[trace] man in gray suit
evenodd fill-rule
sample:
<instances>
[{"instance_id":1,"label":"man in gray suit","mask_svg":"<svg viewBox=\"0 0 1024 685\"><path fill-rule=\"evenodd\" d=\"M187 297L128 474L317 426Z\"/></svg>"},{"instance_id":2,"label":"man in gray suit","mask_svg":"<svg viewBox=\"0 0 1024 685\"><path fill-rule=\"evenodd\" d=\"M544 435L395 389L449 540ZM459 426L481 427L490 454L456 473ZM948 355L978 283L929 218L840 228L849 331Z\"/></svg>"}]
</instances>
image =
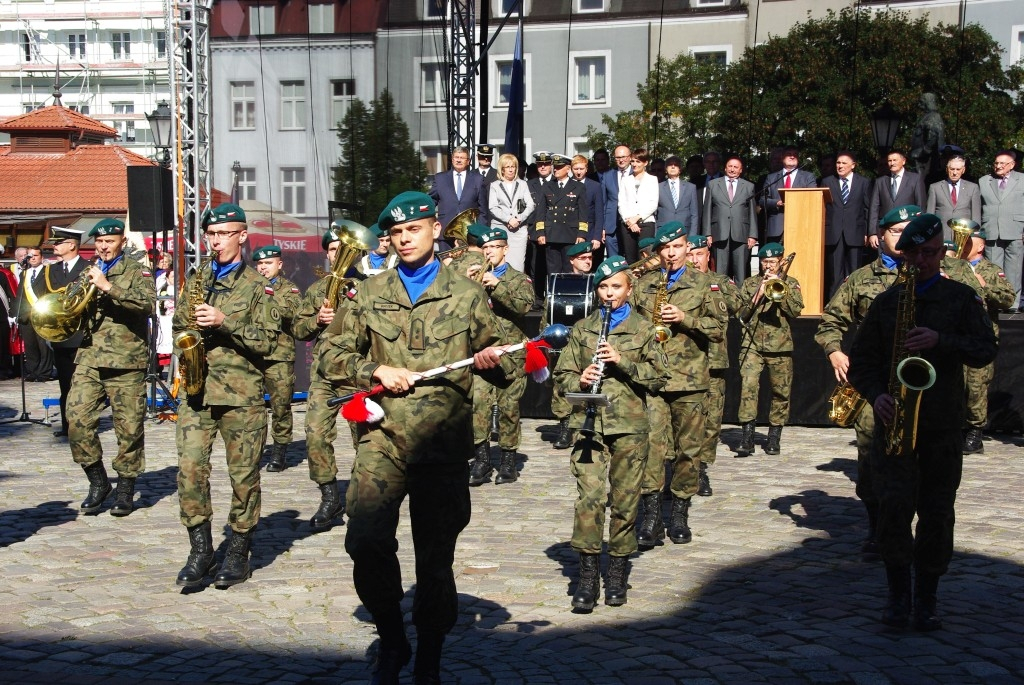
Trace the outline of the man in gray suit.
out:
<instances>
[{"instance_id":1,"label":"man in gray suit","mask_svg":"<svg viewBox=\"0 0 1024 685\"><path fill-rule=\"evenodd\" d=\"M869 226L877 227L879 219L894 207L906 205L915 205L923 208L926 204L926 196L923 179L919 174L905 169L906 157L900 150L891 150L886 158L890 174L876 179L869 214Z\"/></svg>"},{"instance_id":2,"label":"man in gray suit","mask_svg":"<svg viewBox=\"0 0 1024 685\"><path fill-rule=\"evenodd\" d=\"M1002 150L996 154L992 174L981 177L979 184L982 201L982 227L988 238L984 255L1003 270L1007 279L1014 288L1016 297L1011 309L1016 310L1020 305L1022 262L1024 255L1024 244L1021 239L1024 228L1024 174L1014 170L1016 160L1011 150Z\"/></svg>"},{"instance_id":3,"label":"man in gray suit","mask_svg":"<svg viewBox=\"0 0 1024 685\"><path fill-rule=\"evenodd\" d=\"M759 198L759 203L764 211L767 218L766 233L766 242L783 242L784 218L784 203L779 192L780 189L803 188L813 188L817 185L815 176L811 172L799 169L799 150L794 146L786 146L782 152L782 168L767 175L764 185L764 189Z\"/></svg>"},{"instance_id":4,"label":"man in gray suit","mask_svg":"<svg viewBox=\"0 0 1024 685\"><path fill-rule=\"evenodd\" d=\"M702 219L702 234L711 236L716 262L716 272L727 274L739 283L745 280L750 273L750 251L757 242L757 222L754 184L740 177L744 165L738 156L727 156L725 167L725 176L709 181L706 188Z\"/></svg>"},{"instance_id":5,"label":"man in gray suit","mask_svg":"<svg viewBox=\"0 0 1024 685\"><path fill-rule=\"evenodd\" d=\"M952 240L952 232L947 223L952 219L966 219L981 224L981 198L979 185L962 178L966 167L966 159L961 154L948 157L945 167L946 171L946 179L931 184L928 189L926 213L936 214L942 219L945 241Z\"/></svg>"},{"instance_id":6,"label":"man in gray suit","mask_svg":"<svg viewBox=\"0 0 1024 685\"><path fill-rule=\"evenodd\" d=\"M864 246L869 243L874 249L878 247L877 226L868 226L868 210L872 192L872 181L855 172L856 158L852 152L843 150L836 154L835 173L824 176L822 186L829 189L832 201L826 205L825 236L825 291L829 300L848 275L861 266Z\"/></svg>"},{"instance_id":7,"label":"man in gray suit","mask_svg":"<svg viewBox=\"0 0 1024 685\"><path fill-rule=\"evenodd\" d=\"M672 155L665 160L666 180L659 184L659 201L657 213L657 229L672 221L678 221L685 226L689 235L699 235L701 227L699 221L699 206L697 198L697 190L695 185L682 179L682 161L678 156Z\"/></svg>"}]
</instances>

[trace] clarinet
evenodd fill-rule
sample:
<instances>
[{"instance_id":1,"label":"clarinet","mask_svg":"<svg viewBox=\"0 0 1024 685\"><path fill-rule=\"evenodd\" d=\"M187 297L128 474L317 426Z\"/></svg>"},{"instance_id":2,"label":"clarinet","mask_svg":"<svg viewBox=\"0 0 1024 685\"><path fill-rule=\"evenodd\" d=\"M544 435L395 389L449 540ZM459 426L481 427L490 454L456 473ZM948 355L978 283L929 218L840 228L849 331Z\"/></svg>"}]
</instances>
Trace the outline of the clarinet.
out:
<instances>
[{"instance_id":1,"label":"clarinet","mask_svg":"<svg viewBox=\"0 0 1024 685\"><path fill-rule=\"evenodd\" d=\"M596 350L590 364L596 364L601 377L591 385L585 404L585 420L579 431L581 435L591 439L595 434L595 424L598 408L609 404L607 397L600 392L600 388L603 378L605 363L600 357ZM599 348L602 343L606 342L610 328L612 308L610 302L602 309L602 328L595 347Z\"/></svg>"}]
</instances>

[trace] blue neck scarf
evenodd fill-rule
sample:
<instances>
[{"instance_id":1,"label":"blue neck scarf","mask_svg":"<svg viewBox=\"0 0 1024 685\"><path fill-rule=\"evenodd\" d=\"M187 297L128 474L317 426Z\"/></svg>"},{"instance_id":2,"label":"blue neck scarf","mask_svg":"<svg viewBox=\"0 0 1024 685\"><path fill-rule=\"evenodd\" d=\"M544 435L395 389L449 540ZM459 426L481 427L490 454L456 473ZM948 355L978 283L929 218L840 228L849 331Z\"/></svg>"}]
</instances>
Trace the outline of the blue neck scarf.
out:
<instances>
[{"instance_id":1,"label":"blue neck scarf","mask_svg":"<svg viewBox=\"0 0 1024 685\"><path fill-rule=\"evenodd\" d=\"M668 275L666 287L668 289L672 288L681 275L686 271L686 267L684 266L679 269L675 271L668 271L667 273Z\"/></svg>"},{"instance_id":2,"label":"blue neck scarf","mask_svg":"<svg viewBox=\"0 0 1024 685\"><path fill-rule=\"evenodd\" d=\"M229 275L241 267L242 262L238 261L223 265L213 260L211 267L215 282Z\"/></svg>"},{"instance_id":3,"label":"blue neck scarf","mask_svg":"<svg viewBox=\"0 0 1024 685\"><path fill-rule=\"evenodd\" d=\"M109 270L121 260L124 255L121 253L110 262L106 262L99 258L98 257L97 265L102 271L104 275L108 274Z\"/></svg>"},{"instance_id":4,"label":"blue neck scarf","mask_svg":"<svg viewBox=\"0 0 1024 685\"><path fill-rule=\"evenodd\" d=\"M972 267L976 267L980 262L982 258L980 255L976 260L969 261Z\"/></svg>"},{"instance_id":5,"label":"blue neck scarf","mask_svg":"<svg viewBox=\"0 0 1024 685\"><path fill-rule=\"evenodd\" d=\"M269 281L271 285L277 285L278 281L279 281L279 277L274 277Z\"/></svg>"},{"instance_id":6,"label":"blue neck scarf","mask_svg":"<svg viewBox=\"0 0 1024 685\"><path fill-rule=\"evenodd\" d=\"M916 283L915 294L919 295L923 293L942 277L941 271L925 281Z\"/></svg>"},{"instance_id":7,"label":"blue neck scarf","mask_svg":"<svg viewBox=\"0 0 1024 685\"><path fill-rule=\"evenodd\" d=\"M891 270L895 270L898 269L902 262L902 259L890 256L884 253L880 253L880 258L884 267Z\"/></svg>"},{"instance_id":8,"label":"blue neck scarf","mask_svg":"<svg viewBox=\"0 0 1024 685\"><path fill-rule=\"evenodd\" d=\"M492 273L495 277L499 278L503 277L506 272L508 268L508 263L504 262L499 266L494 268Z\"/></svg>"},{"instance_id":9,"label":"blue neck scarf","mask_svg":"<svg viewBox=\"0 0 1024 685\"><path fill-rule=\"evenodd\" d=\"M388 255L380 255L376 253L372 252L369 255L369 261L371 268L376 269L380 269L384 264L386 260Z\"/></svg>"},{"instance_id":10,"label":"blue neck scarf","mask_svg":"<svg viewBox=\"0 0 1024 685\"><path fill-rule=\"evenodd\" d=\"M622 323L624 322L631 312L631 307L628 302L616 309L612 310L609 330L613 330Z\"/></svg>"},{"instance_id":11,"label":"blue neck scarf","mask_svg":"<svg viewBox=\"0 0 1024 685\"><path fill-rule=\"evenodd\" d=\"M435 259L429 263L417 269L412 269L404 264L399 264L398 271L400 279L405 287L411 302L415 304L424 291L433 283L440 270L440 261Z\"/></svg>"}]
</instances>

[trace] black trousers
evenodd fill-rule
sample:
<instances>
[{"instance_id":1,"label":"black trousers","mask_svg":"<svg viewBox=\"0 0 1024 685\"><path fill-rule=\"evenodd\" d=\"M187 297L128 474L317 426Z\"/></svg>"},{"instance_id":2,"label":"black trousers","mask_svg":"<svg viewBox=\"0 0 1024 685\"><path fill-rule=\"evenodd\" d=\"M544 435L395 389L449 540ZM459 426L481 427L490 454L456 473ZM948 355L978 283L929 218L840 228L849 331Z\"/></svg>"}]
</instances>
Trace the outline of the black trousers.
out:
<instances>
[{"instance_id":1,"label":"black trousers","mask_svg":"<svg viewBox=\"0 0 1024 685\"><path fill-rule=\"evenodd\" d=\"M67 399L76 365L75 360L78 349L77 347L58 347L53 349L53 357L60 389L60 409L62 424L66 429L68 425L66 414Z\"/></svg>"},{"instance_id":2,"label":"black trousers","mask_svg":"<svg viewBox=\"0 0 1024 685\"><path fill-rule=\"evenodd\" d=\"M852 272L861 266L863 249L861 246L847 244L842 238L836 245L826 245L825 250L825 283L826 301L831 298L837 289Z\"/></svg>"},{"instance_id":3,"label":"black trousers","mask_svg":"<svg viewBox=\"0 0 1024 685\"><path fill-rule=\"evenodd\" d=\"M35 379L50 379L54 366L54 355L47 341L38 335L30 324L20 324L19 329L24 345L24 355L22 373L26 380Z\"/></svg>"},{"instance_id":4,"label":"black trousers","mask_svg":"<svg viewBox=\"0 0 1024 685\"><path fill-rule=\"evenodd\" d=\"M618 232L618 245L619 253L626 259L628 263L632 264L640 259L640 249L638 244L641 238L654 237L656 230L656 225L653 221L640 224L640 233L634 233L624 224L621 225Z\"/></svg>"}]
</instances>

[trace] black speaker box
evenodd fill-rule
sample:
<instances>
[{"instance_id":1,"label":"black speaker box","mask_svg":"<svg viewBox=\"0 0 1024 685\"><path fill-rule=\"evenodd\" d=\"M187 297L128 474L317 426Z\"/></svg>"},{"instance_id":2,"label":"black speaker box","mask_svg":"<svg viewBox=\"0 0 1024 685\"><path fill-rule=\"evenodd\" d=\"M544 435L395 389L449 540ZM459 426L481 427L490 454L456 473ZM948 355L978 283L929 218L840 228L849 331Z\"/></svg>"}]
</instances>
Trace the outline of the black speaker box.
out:
<instances>
[{"instance_id":1,"label":"black speaker box","mask_svg":"<svg viewBox=\"0 0 1024 685\"><path fill-rule=\"evenodd\" d=\"M131 230L142 233L169 231L174 229L174 210L172 176L170 169L156 166L128 166L127 171L128 203L128 216Z\"/></svg>"}]
</instances>

